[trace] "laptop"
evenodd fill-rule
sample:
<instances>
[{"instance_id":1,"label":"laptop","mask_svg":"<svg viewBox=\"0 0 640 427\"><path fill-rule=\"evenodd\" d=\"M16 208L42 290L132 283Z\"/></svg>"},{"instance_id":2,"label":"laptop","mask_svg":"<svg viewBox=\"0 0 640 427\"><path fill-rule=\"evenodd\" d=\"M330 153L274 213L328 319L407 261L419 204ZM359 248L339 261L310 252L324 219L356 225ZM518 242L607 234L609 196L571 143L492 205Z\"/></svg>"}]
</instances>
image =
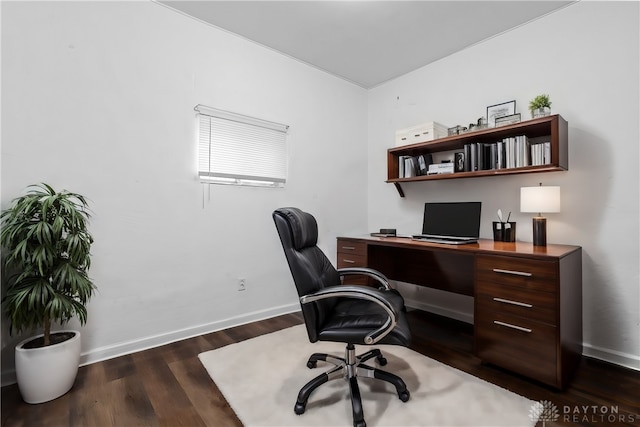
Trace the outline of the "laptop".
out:
<instances>
[{"instance_id":1,"label":"laptop","mask_svg":"<svg viewBox=\"0 0 640 427\"><path fill-rule=\"evenodd\" d=\"M455 202L433 203L425 203L422 234L412 236L413 240L458 245L478 242L479 237L481 210L481 202Z\"/></svg>"}]
</instances>

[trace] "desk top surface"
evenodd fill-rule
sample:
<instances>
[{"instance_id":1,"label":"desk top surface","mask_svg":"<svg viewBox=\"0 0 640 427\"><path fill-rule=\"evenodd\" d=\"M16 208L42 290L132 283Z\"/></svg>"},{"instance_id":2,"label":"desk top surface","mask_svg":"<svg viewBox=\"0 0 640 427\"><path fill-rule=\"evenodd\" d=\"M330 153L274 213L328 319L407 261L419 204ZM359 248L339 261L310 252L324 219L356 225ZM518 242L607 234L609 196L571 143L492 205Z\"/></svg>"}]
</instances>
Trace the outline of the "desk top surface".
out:
<instances>
[{"instance_id":1,"label":"desk top surface","mask_svg":"<svg viewBox=\"0 0 640 427\"><path fill-rule=\"evenodd\" d=\"M490 239L480 239L477 243L458 245L441 244L414 240L409 237L384 237L362 236L340 236L339 239L350 239L364 242L371 245L397 247L405 247L410 249L437 250L453 251L461 253L484 253L494 255L537 257L551 257L558 258L563 257L575 251L581 250L580 246L554 244L549 244L546 246L535 246L530 242L497 242Z\"/></svg>"}]
</instances>

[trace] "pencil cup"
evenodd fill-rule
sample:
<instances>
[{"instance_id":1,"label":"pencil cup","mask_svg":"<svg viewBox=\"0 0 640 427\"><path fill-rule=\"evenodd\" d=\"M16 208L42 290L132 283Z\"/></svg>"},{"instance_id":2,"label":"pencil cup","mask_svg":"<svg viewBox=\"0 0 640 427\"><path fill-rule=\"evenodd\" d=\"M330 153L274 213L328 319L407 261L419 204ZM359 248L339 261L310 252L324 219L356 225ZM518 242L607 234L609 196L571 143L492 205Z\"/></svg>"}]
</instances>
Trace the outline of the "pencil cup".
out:
<instances>
[{"instance_id":1,"label":"pencil cup","mask_svg":"<svg viewBox=\"0 0 640 427\"><path fill-rule=\"evenodd\" d=\"M503 231L503 223L501 222L495 222L494 220L493 225L493 237L494 241L502 241Z\"/></svg>"},{"instance_id":2,"label":"pencil cup","mask_svg":"<svg viewBox=\"0 0 640 427\"><path fill-rule=\"evenodd\" d=\"M515 242L516 230L516 222L493 222L493 233L494 241Z\"/></svg>"},{"instance_id":3,"label":"pencil cup","mask_svg":"<svg viewBox=\"0 0 640 427\"><path fill-rule=\"evenodd\" d=\"M515 242L516 238L516 222L506 222L508 223L503 223L503 231L502 235L504 243L505 242Z\"/></svg>"}]
</instances>

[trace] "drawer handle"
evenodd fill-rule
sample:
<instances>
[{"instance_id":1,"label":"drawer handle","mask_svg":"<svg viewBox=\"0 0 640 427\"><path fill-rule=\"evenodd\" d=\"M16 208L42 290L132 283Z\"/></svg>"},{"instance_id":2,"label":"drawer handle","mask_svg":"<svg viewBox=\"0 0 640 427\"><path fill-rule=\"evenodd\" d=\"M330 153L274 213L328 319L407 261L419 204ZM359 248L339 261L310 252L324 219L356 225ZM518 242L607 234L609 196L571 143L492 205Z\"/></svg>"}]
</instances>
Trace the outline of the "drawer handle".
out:
<instances>
[{"instance_id":1,"label":"drawer handle","mask_svg":"<svg viewBox=\"0 0 640 427\"><path fill-rule=\"evenodd\" d=\"M494 272L498 273L516 275L520 276L531 277L532 275L532 273L516 271L511 270L497 269L493 269Z\"/></svg>"},{"instance_id":2,"label":"drawer handle","mask_svg":"<svg viewBox=\"0 0 640 427\"><path fill-rule=\"evenodd\" d=\"M357 248L350 246L342 246L342 249L349 250L354 250Z\"/></svg>"},{"instance_id":3,"label":"drawer handle","mask_svg":"<svg viewBox=\"0 0 640 427\"><path fill-rule=\"evenodd\" d=\"M516 301L504 299L496 297L493 298L494 301L518 306L522 307L531 308L534 306L532 304L524 303Z\"/></svg>"},{"instance_id":4,"label":"drawer handle","mask_svg":"<svg viewBox=\"0 0 640 427\"><path fill-rule=\"evenodd\" d=\"M528 333L532 333L532 329L522 327L503 322L495 320L493 322L494 324L506 327L520 331Z\"/></svg>"},{"instance_id":5,"label":"drawer handle","mask_svg":"<svg viewBox=\"0 0 640 427\"><path fill-rule=\"evenodd\" d=\"M355 264L355 261L346 259L343 259L343 262L353 264Z\"/></svg>"}]
</instances>

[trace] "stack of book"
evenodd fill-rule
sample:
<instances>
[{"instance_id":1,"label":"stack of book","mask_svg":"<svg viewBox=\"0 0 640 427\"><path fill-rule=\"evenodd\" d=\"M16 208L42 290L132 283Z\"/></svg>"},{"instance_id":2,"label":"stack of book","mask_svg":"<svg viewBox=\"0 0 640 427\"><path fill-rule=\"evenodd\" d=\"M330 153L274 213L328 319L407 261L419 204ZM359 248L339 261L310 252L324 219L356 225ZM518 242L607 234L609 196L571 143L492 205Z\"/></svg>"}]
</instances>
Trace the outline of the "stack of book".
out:
<instances>
[{"instance_id":1,"label":"stack of book","mask_svg":"<svg viewBox=\"0 0 640 427\"><path fill-rule=\"evenodd\" d=\"M433 163L431 154L423 154L425 155L414 156L399 156L398 159L399 173L398 178L407 178L422 175L427 175L429 170L429 166Z\"/></svg>"},{"instance_id":2,"label":"stack of book","mask_svg":"<svg viewBox=\"0 0 640 427\"><path fill-rule=\"evenodd\" d=\"M465 144L464 149L464 170L469 171L488 170L543 165L551 163L550 148L550 142L541 142L531 143L526 135L520 135L522 136L510 137L494 143L473 143Z\"/></svg>"},{"instance_id":3,"label":"stack of book","mask_svg":"<svg viewBox=\"0 0 640 427\"><path fill-rule=\"evenodd\" d=\"M542 143L531 144L531 165L534 166L550 164L551 162L551 142L544 142Z\"/></svg>"}]
</instances>

